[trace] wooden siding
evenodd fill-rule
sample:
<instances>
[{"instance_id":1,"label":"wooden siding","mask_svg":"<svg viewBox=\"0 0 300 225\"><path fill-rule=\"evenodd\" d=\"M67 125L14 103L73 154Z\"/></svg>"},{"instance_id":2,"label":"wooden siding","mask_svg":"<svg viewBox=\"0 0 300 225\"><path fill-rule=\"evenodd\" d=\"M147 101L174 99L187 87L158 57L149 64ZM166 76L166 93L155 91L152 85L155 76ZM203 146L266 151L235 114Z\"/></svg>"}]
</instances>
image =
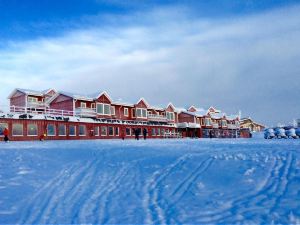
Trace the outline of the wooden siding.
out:
<instances>
[{"instance_id":1,"label":"wooden siding","mask_svg":"<svg viewBox=\"0 0 300 225\"><path fill-rule=\"evenodd\" d=\"M62 95L57 96L50 104L50 108L53 109L64 110L69 111L73 111L73 100L72 98L61 94Z\"/></svg>"},{"instance_id":2,"label":"wooden siding","mask_svg":"<svg viewBox=\"0 0 300 225\"><path fill-rule=\"evenodd\" d=\"M14 106L25 107L26 105L26 95L23 93L19 91L17 91L10 99L10 106Z\"/></svg>"}]
</instances>

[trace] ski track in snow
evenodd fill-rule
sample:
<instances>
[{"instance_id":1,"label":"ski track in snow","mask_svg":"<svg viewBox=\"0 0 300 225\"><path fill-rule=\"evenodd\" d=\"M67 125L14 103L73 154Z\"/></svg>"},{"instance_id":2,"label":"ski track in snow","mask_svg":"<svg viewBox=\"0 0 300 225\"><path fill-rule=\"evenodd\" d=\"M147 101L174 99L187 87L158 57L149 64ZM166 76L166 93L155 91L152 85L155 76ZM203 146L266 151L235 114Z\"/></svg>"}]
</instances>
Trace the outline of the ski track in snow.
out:
<instances>
[{"instance_id":1,"label":"ski track in snow","mask_svg":"<svg viewBox=\"0 0 300 225\"><path fill-rule=\"evenodd\" d=\"M35 186L32 196L27 195L14 210L21 215L19 220L12 223L27 224L83 224L113 224L120 223L169 224L198 223L206 224L259 223L292 223L300 218L299 212L300 207L288 209L282 207L288 201L295 201L300 192L300 187L290 193L300 181L299 153L295 151L272 150L247 152L246 150L232 150L225 148L223 152L205 148L204 150L194 151L187 151L183 150L177 154L173 161L147 161L147 157L137 155L129 160L122 157L116 160L110 159L108 155L99 157L87 158L66 163L39 186ZM206 187L205 179L209 179L209 171L214 171L216 166L223 165L230 171L234 171L235 167L229 167L238 163L242 168L238 180L245 179L255 180L254 186L247 191L236 194L229 191L223 196L207 200L214 193L222 192L222 187L217 186L211 191ZM198 202L205 206L195 211ZM23 175L33 176L33 173ZM223 171L219 171L221 177ZM294 186L290 188L292 181ZM1 205L5 201L1 199ZM214 202L218 203L214 208ZM0 216L6 216L5 212ZM208 202L206 206L203 202ZM256 177L257 172L260 176ZM224 202L219 204L218 201Z\"/></svg>"}]
</instances>

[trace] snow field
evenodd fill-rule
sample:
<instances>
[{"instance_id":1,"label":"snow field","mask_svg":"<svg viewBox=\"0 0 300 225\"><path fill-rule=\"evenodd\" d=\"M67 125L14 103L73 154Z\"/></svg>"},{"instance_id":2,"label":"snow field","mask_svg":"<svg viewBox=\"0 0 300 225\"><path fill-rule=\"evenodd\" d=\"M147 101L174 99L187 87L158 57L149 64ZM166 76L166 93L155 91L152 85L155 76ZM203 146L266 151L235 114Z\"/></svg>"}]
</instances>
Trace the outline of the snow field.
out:
<instances>
[{"instance_id":1,"label":"snow field","mask_svg":"<svg viewBox=\"0 0 300 225\"><path fill-rule=\"evenodd\" d=\"M257 137L253 139L227 139L171 140L123 141L116 140L32 142L20 142L0 143L0 223L52 224L56 223L113 224L180 224L184 223L223 224L300 224L300 140L265 140Z\"/></svg>"}]
</instances>

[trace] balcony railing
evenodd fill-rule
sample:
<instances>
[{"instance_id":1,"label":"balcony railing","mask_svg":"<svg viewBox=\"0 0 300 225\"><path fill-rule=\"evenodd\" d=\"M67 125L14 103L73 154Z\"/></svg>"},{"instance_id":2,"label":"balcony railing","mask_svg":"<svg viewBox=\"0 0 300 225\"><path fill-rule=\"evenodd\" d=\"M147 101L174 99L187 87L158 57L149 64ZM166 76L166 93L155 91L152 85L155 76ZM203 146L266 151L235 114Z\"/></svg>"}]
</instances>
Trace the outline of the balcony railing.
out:
<instances>
[{"instance_id":1,"label":"balcony railing","mask_svg":"<svg viewBox=\"0 0 300 225\"><path fill-rule=\"evenodd\" d=\"M39 114L53 115L62 116L74 116L74 115L73 111L63 110L56 109L38 108L33 108L14 106L10 106L10 107L9 111L12 113L22 113Z\"/></svg>"},{"instance_id":2,"label":"balcony railing","mask_svg":"<svg viewBox=\"0 0 300 225\"><path fill-rule=\"evenodd\" d=\"M27 101L27 107L34 108L42 108L46 107L46 104L43 102L39 101L37 102Z\"/></svg>"},{"instance_id":3,"label":"balcony railing","mask_svg":"<svg viewBox=\"0 0 300 225\"><path fill-rule=\"evenodd\" d=\"M217 123L213 123L212 126L214 128L219 128L219 124Z\"/></svg>"},{"instance_id":4,"label":"balcony railing","mask_svg":"<svg viewBox=\"0 0 300 225\"><path fill-rule=\"evenodd\" d=\"M76 116L89 117L96 117L97 115L96 109L94 108L82 108L80 107L75 109L75 114Z\"/></svg>"},{"instance_id":5,"label":"balcony railing","mask_svg":"<svg viewBox=\"0 0 300 225\"><path fill-rule=\"evenodd\" d=\"M166 122L167 122L167 117L162 115L148 114L148 120L151 121Z\"/></svg>"},{"instance_id":6,"label":"balcony railing","mask_svg":"<svg viewBox=\"0 0 300 225\"><path fill-rule=\"evenodd\" d=\"M229 124L227 125L228 129L237 129L241 127L237 124Z\"/></svg>"}]
</instances>

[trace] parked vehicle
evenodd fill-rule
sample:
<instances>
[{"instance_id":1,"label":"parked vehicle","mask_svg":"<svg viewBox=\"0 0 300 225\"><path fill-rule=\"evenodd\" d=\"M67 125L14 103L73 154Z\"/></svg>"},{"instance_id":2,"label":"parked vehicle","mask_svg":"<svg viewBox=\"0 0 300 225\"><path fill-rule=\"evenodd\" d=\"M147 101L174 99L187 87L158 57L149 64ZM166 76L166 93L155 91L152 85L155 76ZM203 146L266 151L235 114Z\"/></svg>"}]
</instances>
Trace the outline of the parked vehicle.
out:
<instances>
[{"instance_id":1,"label":"parked vehicle","mask_svg":"<svg viewBox=\"0 0 300 225\"><path fill-rule=\"evenodd\" d=\"M275 135L274 129L270 128L268 128L264 130L264 138L267 139L272 139L276 136Z\"/></svg>"},{"instance_id":2,"label":"parked vehicle","mask_svg":"<svg viewBox=\"0 0 300 225\"><path fill-rule=\"evenodd\" d=\"M276 138L280 138L279 139L283 138L287 138L285 131L285 129L278 127L279 128L275 128L275 134Z\"/></svg>"},{"instance_id":3,"label":"parked vehicle","mask_svg":"<svg viewBox=\"0 0 300 225\"><path fill-rule=\"evenodd\" d=\"M287 137L290 138L294 138L295 139L299 137L296 135L296 131L295 128L289 128L291 129L287 129L285 132Z\"/></svg>"}]
</instances>

